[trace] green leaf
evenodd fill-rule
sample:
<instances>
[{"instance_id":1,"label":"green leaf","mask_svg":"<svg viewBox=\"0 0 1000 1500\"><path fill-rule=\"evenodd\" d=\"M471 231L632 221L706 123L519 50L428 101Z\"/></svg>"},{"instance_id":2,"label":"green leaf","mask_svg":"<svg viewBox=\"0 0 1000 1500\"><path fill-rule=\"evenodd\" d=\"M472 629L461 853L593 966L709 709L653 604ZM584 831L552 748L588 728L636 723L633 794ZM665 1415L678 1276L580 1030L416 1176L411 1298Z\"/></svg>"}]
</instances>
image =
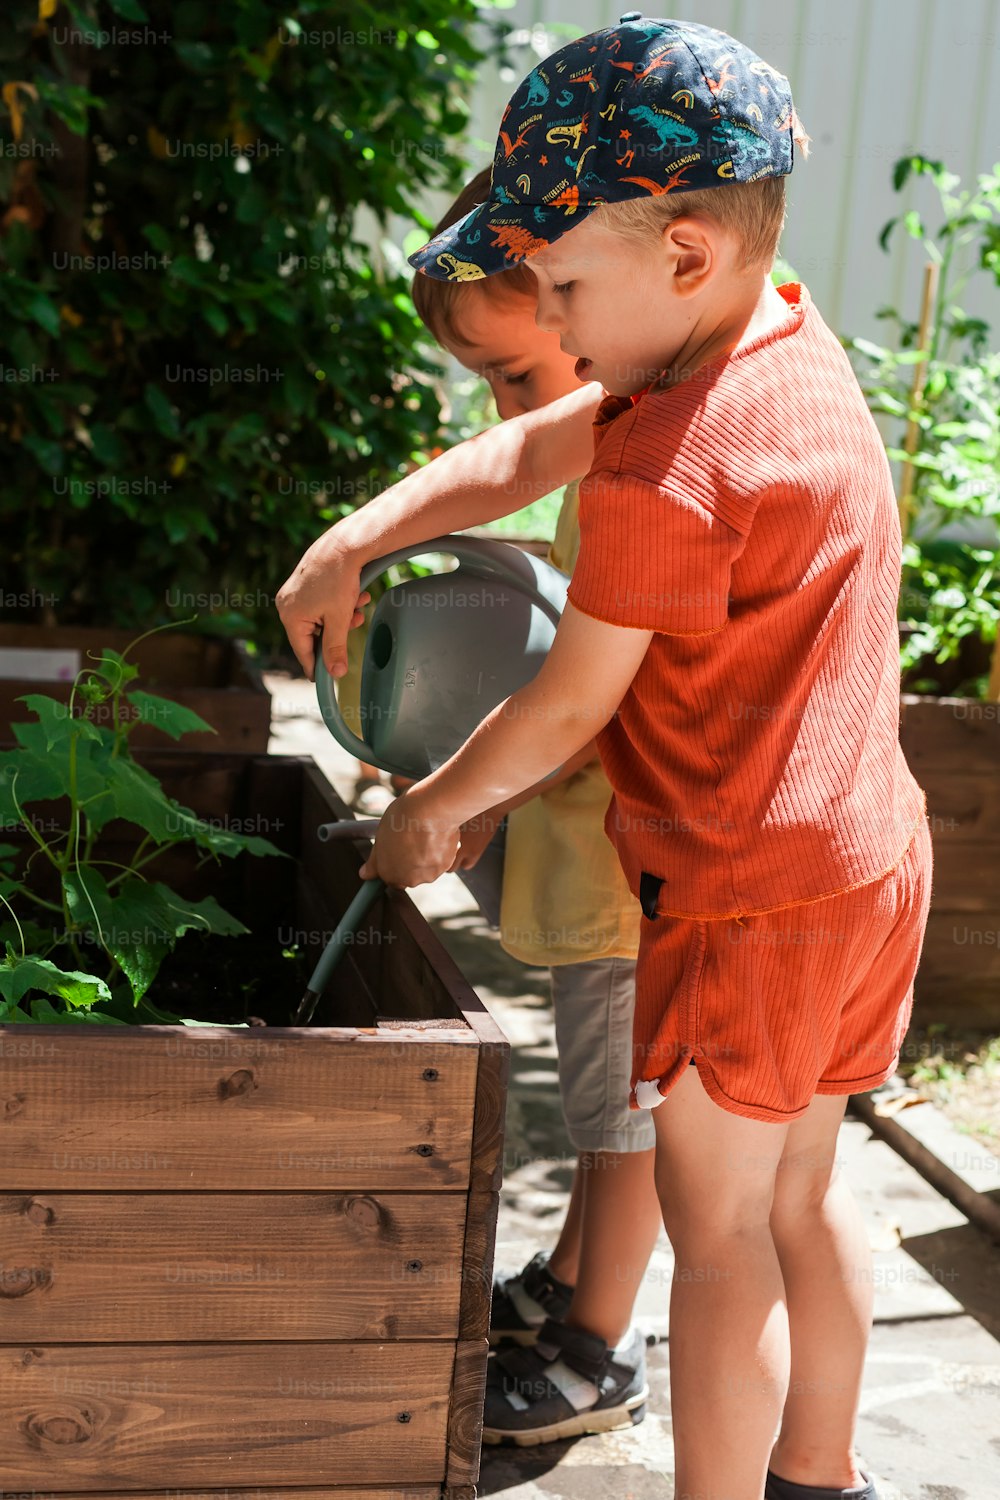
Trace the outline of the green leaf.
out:
<instances>
[{"instance_id":1,"label":"green leaf","mask_svg":"<svg viewBox=\"0 0 1000 1500\"><path fill-rule=\"evenodd\" d=\"M100 741L106 738L105 733L90 721L80 716L71 715L68 704L41 694L28 694L17 699L22 702L36 715L44 733L46 751L58 745L64 746L67 750L74 739L82 738Z\"/></svg>"},{"instance_id":2,"label":"green leaf","mask_svg":"<svg viewBox=\"0 0 1000 1500\"><path fill-rule=\"evenodd\" d=\"M29 1023L33 1020L33 1016L27 1014L14 1003L0 1001L0 1024Z\"/></svg>"},{"instance_id":3,"label":"green leaf","mask_svg":"<svg viewBox=\"0 0 1000 1500\"><path fill-rule=\"evenodd\" d=\"M109 0L112 9L119 15L128 20L143 23L148 21L148 15L138 0Z\"/></svg>"},{"instance_id":4,"label":"green leaf","mask_svg":"<svg viewBox=\"0 0 1000 1500\"><path fill-rule=\"evenodd\" d=\"M45 751L44 736L37 725L17 725L12 728L16 737L23 731L36 731L41 739L38 755L32 754L23 749L0 752L0 818L6 824L13 826L20 817L19 809L34 801L48 800L65 795L65 767Z\"/></svg>"},{"instance_id":5,"label":"green leaf","mask_svg":"<svg viewBox=\"0 0 1000 1500\"><path fill-rule=\"evenodd\" d=\"M879 244L883 251L888 251L888 242L893 229L899 221L898 217L893 217L884 226L879 236Z\"/></svg>"},{"instance_id":6,"label":"green leaf","mask_svg":"<svg viewBox=\"0 0 1000 1500\"><path fill-rule=\"evenodd\" d=\"M851 346L860 352L875 360L881 361L891 357L891 351L866 339L858 337L851 340Z\"/></svg>"},{"instance_id":7,"label":"green leaf","mask_svg":"<svg viewBox=\"0 0 1000 1500\"><path fill-rule=\"evenodd\" d=\"M894 190L899 191L905 184L913 169L915 160L911 155L897 160L893 169L892 179Z\"/></svg>"},{"instance_id":8,"label":"green leaf","mask_svg":"<svg viewBox=\"0 0 1000 1500\"><path fill-rule=\"evenodd\" d=\"M91 1009L81 1009L66 1011L58 1011L44 997L31 1001L30 1007L31 1013L30 1020L35 1023L50 1024L88 1024L125 1025L126 1021L108 1013Z\"/></svg>"},{"instance_id":9,"label":"green leaf","mask_svg":"<svg viewBox=\"0 0 1000 1500\"><path fill-rule=\"evenodd\" d=\"M217 733L215 729L189 708L167 699L139 690L134 690L126 695L128 701L136 710L137 717L144 723L149 724L161 730L175 740L189 732L204 732Z\"/></svg>"},{"instance_id":10,"label":"green leaf","mask_svg":"<svg viewBox=\"0 0 1000 1500\"><path fill-rule=\"evenodd\" d=\"M270 200L262 186L251 178L243 177L246 185L240 193L236 206L236 219L240 224L256 224L266 219L270 211Z\"/></svg>"},{"instance_id":11,"label":"green leaf","mask_svg":"<svg viewBox=\"0 0 1000 1500\"><path fill-rule=\"evenodd\" d=\"M172 240L170 235L163 226L154 221L143 226L142 231L143 235L153 248L163 254L169 253L172 247Z\"/></svg>"},{"instance_id":12,"label":"green leaf","mask_svg":"<svg viewBox=\"0 0 1000 1500\"><path fill-rule=\"evenodd\" d=\"M115 816L122 817L144 829L159 844L173 842L184 835L179 826L177 806L166 795L156 778L127 758L119 757L106 763L100 785L100 798L87 804L86 813L96 829L100 829Z\"/></svg>"},{"instance_id":13,"label":"green leaf","mask_svg":"<svg viewBox=\"0 0 1000 1500\"><path fill-rule=\"evenodd\" d=\"M33 990L39 990L44 994L59 996L71 1005L89 1005L99 1000L110 999L110 992L105 981L92 975L78 971L65 971L49 961L28 955L22 958L7 958L0 966L0 993L9 1001L18 1002L26 994Z\"/></svg>"},{"instance_id":14,"label":"green leaf","mask_svg":"<svg viewBox=\"0 0 1000 1500\"><path fill-rule=\"evenodd\" d=\"M54 337L58 336L60 331L60 315L57 306L42 291L35 291L26 298L24 305L29 316L47 332Z\"/></svg>"},{"instance_id":15,"label":"green leaf","mask_svg":"<svg viewBox=\"0 0 1000 1500\"><path fill-rule=\"evenodd\" d=\"M31 432L25 434L21 441L26 449L34 454L41 466L49 475L58 476L64 471L65 453L59 442L43 438Z\"/></svg>"},{"instance_id":16,"label":"green leaf","mask_svg":"<svg viewBox=\"0 0 1000 1500\"><path fill-rule=\"evenodd\" d=\"M169 438L176 439L180 437L180 427L176 415L167 398L157 385L149 382L145 388L144 395L145 403L153 418L157 428L161 434Z\"/></svg>"},{"instance_id":17,"label":"green leaf","mask_svg":"<svg viewBox=\"0 0 1000 1500\"><path fill-rule=\"evenodd\" d=\"M192 68L199 71L205 71L211 68L216 60L212 49L207 43L198 41L176 41L174 45L177 55Z\"/></svg>"},{"instance_id":18,"label":"green leaf","mask_svg":"<svg viewBox=\"0 0 1000 1500\"><path fill-rule=\"evenodd\" d=\"M102 423L95 423L89 429L89 435L92 451L99 462L113 468L122 465L125 460L125 450L118 435L113 429Z\"/></svg>"},{"instance_id":19,"label":"green leaf","mask_svg":"<svg viewBox=\"0 0 1000 1500\"><path fill-rule=\"evenodd\" d=\"M117 691L140 674L138 667L113 648L102 647L99 656L94 657L88 652L88 668L94 677L101 679L111 689Z\"/></svg>"},{"instance_id":20,"label":"green leaf","mask_svg":"<svg viewBox=\"0 0 1000 1500\"><path fill-rule=\"evenodd\" d=\"M215 333L221 336L227 334L229 323L222 309L216 302L206 299L201 308L201 315L204 320Z\"/></svg>"},{"instance_id":21,"label":"green leaf","mask_svg":"<svg viewBox=\"0 0 1000 1500\"><path fill-rule=\"evenodd\" d=\"M131 875L110 893L100 873L90 866L82 879L77 872L70 872L66 879L67 901L74 920L94 935L115 959L128 980L136 1001L140 1000L153 981L163 961L181 935L189 931L227 935L243 935L249 930L210 897L198 902L187 902L163 884L149 882Z\"/></svg>"}]
</instances>

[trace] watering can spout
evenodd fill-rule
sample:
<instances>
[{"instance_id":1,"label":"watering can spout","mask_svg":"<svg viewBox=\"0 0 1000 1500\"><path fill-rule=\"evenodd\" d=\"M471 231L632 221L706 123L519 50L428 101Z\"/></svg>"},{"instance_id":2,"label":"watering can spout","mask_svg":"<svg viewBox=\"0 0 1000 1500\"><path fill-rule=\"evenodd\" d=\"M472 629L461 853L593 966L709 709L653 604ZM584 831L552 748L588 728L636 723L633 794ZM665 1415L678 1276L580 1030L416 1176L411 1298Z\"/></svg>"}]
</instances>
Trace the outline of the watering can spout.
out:
<instances>
[{"instance_id":1,"label":"watering can spout","mask_svg":"<svg viewBox=\"0 0 1000 1500\"><path fill-rule=\"evenodd\" d=\"M334 685L317 650L316 685L321 715L336 740L356 757L393 774L419 780L449 758L497 705L536 675L552 642L565 603L568 578L549 564L507 543L450 534L389 554L366 565L359 578L362 590L391 565L433 552L455 556L459 566L452 571L408 580L387 590L377 604L369 626L361 674L359 707L361 736L345 723Z\"/></svg>"}]
</instances>

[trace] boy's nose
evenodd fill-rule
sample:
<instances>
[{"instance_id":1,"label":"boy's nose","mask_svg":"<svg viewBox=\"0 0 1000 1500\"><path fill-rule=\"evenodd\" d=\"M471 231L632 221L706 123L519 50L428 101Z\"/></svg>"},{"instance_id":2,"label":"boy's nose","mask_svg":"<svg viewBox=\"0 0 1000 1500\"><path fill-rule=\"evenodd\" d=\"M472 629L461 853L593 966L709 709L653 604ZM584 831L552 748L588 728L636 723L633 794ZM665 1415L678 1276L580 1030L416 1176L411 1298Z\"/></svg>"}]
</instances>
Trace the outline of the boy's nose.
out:
<instances>
[{"instance_id":1,"label":"boy's nose","mask_svg":"<svg viewBox=\"0 0 1000 1500\"><path fill-rule=\"evenodd\" d=\"M539 292L535 315L535 324L544 332L556 332L566 325L559 311L558 304L554 299Z\"/></svg>"},{"instance_id":2,"label":"boy's nose","mask_svg":"<svg viewBox=\"0 0 1000 1500\"><path fill-rule=\"evenodd\" d=\"M530 409L517 393L516 389L501 384L493 387L494 399L498 415L502 421L521 414Z\"/></svg>"}]
</instances>

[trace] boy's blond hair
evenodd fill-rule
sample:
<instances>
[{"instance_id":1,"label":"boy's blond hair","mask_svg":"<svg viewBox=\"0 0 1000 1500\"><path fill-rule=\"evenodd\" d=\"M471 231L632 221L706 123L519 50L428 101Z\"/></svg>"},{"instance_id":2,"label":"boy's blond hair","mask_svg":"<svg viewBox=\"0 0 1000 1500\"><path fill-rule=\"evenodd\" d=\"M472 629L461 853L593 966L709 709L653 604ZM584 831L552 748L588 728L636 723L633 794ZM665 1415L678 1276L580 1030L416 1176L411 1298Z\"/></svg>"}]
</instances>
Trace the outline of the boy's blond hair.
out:
<instances>
[{"instance_id":1,"label":"boy's blond hair","mask_svg":"<svg viewBox=\"0 0 1000 1500\"><path fill-rule=\"evenodd\" d=\"M594 210L593 219L615 234L645 242L658 240L668 222L686 213L711 217L736 236L743 253L743 269L770 271L775 259L784 224L786 208L786 176L759 179L754 182L725 184L720 187L646 197L601 206ZM803 159L808 156L810 138L793 112L791 124L795 146Z\"/></svg>"}]
</instances>

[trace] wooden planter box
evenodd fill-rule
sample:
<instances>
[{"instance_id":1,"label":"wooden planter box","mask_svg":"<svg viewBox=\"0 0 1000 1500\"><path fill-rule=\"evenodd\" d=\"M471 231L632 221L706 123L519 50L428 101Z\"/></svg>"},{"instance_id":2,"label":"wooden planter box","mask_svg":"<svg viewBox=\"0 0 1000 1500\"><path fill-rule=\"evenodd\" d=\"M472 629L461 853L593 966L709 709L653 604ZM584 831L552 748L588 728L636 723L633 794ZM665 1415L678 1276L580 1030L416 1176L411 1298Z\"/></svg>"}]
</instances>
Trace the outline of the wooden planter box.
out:
<instances>
[{"instance_id":1,"label":"wooden planter box","mask_svg":"<svg viewBox=\"0 0 1000 1500\"><path fill-rule=\"evenodd\" d=\"M192 709L217 731L213 734L194 734L184 737L185 747L220 752L266 753L268 745L271 713L270 697L240 642L211 637L168 631L149 636L129 654L142 673L137 686L151 692L158 692ZM107 646L121 653L140 632L82 627L48 627L0 624L0 649L78 652L80 668L88 663L88 651L96 656ZM10 725L28 716L24 705L15 701L27 693L44 692L68 702L72 674L66 684L34 678L0 676L0 742L11 742ZM158 729L143 725L133 732L133 744L158 748L170 743Z\"/></svg>"},{"instance_id":2,"label":"wooden planter box","mask_svg":"<svg viewBox=\"0 0 1000 1500\"><path fill-rule=\"evenodd\" d=\"M0 1026L0 1113L5 1129L0 1185L0 1457L3 1493L173 1500L268 1500L473 1500L477 1480L509 1045L404 892L391 891L376 906L336 973L313 1028ZM362 846L318 841L318 823L349 815L311 759L174 754L147 757L172 793L206 817L255 815L256 830L297 854L296 862L224 861L203 886L250 925L294 928L316 955L356 888Z\"/></svg>"},{"instance_id":3,"label":"wooden planter box","mask_svg":"<svg viewBox=\"0 0 1000 1500\"><path fill-rule=\"evenodd\" d=\"M926 938L915 990L914 1020L919 1024L946 1022L953 1029L965 1027L1000 1030L1000 789L1000 703L905 695L901 699L901 741L910 768L927 794L935 861L932 901Z\"/></svg>"}]
</instances>

